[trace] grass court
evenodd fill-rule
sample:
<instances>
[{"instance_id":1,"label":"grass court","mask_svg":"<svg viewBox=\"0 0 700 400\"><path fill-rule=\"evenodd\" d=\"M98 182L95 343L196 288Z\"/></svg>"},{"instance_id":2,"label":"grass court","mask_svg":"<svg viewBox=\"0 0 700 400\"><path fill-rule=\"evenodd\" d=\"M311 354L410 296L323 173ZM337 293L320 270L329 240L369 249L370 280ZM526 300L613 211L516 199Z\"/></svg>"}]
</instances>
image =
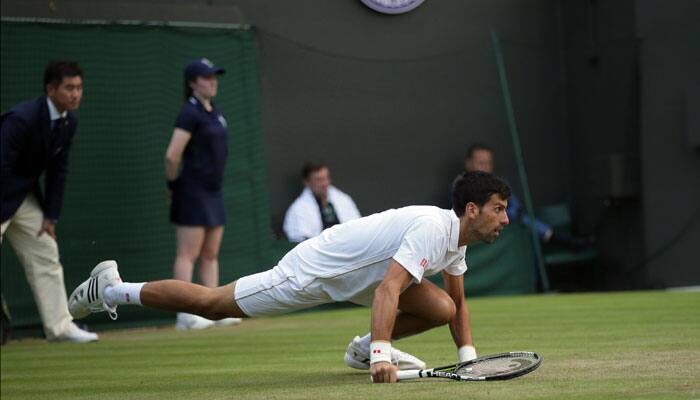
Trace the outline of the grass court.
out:
<instances>
[{"instance_id":1,"label":"grass court","mask_svg":"<svg viewBox=\"0 0 700 400\"><path fill-rule=\"evenodd\" d=\"M700 399L700 292L626 292L622 293L547 295L476 298L470 301L475 342L479 355L517 350L537 351L543 358L543 364L533 373L510 381L465 383L434 379L387 385L370 385L367 373L347 368L343 363L345 348L354 335L368 332L370 309L356 308L300 313L282 317L244 321L243 325L192 332L181 332L169 327L101 332L101 342L83 345L47 343L34 339L11 342L1 349L1 396L3 400L28 399L267 399L681 399ZM456 362L456 352L447 328L443 327L397 342L395 346L421 358L431 367Z\"/></svg>"}]
</instances>

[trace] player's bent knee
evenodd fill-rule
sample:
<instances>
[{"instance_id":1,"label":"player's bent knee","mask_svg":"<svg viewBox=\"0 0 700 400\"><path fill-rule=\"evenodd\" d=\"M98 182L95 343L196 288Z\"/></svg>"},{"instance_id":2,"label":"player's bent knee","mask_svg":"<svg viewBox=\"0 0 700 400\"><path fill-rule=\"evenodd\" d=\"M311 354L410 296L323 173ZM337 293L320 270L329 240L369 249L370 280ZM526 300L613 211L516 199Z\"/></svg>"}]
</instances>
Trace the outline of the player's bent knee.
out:
<instances>
[{"instance_id":1,"label":"player's bent knee","mask_svg":"<svg viewBox=\"0 0 700 400\"><path fill-rule=\"evenodd\" d=\"M435 312L433 315L435 322L439 325L446 324L453 320L453 319L456 314L456 306L450 297L444 297L435 303Z\"/></svg>"}]
</instances>

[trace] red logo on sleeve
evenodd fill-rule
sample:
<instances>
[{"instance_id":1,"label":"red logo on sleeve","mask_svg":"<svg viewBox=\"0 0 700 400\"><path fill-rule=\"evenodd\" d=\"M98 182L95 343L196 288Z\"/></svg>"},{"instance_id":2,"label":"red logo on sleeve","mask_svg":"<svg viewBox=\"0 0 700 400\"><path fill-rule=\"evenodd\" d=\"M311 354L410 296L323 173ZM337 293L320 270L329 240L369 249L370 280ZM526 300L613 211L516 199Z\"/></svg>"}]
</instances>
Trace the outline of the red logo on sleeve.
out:
<instances>
[{"instance_id":1,"label":"red logo on sleeve","mask_svg":"<svg viewBox=\"0 0 700 400\"><path fill-rule=\"evenodd\" d=\"M426 268L429 262L426 258L423 258L420 262L421 267Z\"/></svg>"}]
</instances>

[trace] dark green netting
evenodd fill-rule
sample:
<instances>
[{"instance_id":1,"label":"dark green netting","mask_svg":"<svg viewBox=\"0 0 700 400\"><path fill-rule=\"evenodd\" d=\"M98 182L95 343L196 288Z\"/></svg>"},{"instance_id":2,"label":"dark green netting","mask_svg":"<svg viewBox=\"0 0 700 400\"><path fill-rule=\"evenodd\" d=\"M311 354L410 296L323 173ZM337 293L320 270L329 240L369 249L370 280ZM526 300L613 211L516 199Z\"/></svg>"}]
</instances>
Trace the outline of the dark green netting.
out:
<instances>
[{"instance_id":1,"label":"dark green netting","mask_svg":"<svg viewBox=\"0 0 700 400\"><path fill-rule=\"evenodd\" d=\"M205 56L228 71L220 79L217 103L228 120L230 132L230 153L225 179L225 200L229 216L221 249L221 281L225 282L271 266L275 260L269 260L270 234L264 159L261 144L260 108L254 31L248 29L104 24L46 23L3 21L1 25L1 108L4 112L17 102L41 95L43 70L49 59L75 59L84 70L84 99L78 114L79 124L71 154L64 206L58 226L58 243L68 292L83 280L98 261L112 258L118 260L122 276L129 281L144 281L171 277L175 249L174 228L168 221L169 213L165 192L163 159L183 97L182 68L192 59ZM35 325L40 321L22 270L7 241L2 246L2 290L10 308L15 326ZM133 318L150 319L166 315L123 307L119 321L126 322ZM91 318L93 322L105 319L101 316Z\"/></svg>"}]
</instances>

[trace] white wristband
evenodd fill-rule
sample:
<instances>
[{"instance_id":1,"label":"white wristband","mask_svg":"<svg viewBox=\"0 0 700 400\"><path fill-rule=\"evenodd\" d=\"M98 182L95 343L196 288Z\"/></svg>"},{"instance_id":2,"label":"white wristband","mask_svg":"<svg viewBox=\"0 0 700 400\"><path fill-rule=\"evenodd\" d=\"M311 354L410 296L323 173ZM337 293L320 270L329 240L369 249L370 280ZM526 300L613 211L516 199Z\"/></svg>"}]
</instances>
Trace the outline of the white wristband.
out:
<instances>
[{"instance_id":1,"label":"white wristband","mask_svg":"<svg viewBox=\"0 0 700 400\"><path fill-rule=\"evenodd\" d=\"M470 345L464 345L458 349L458 356L459 362L465 362L477 358L477 354L474 346Z\"/></svg>"},{"instance_id":2,"label":"white wristband","mask_svg":"<svg viewBox=\"0 0 700 400\"><path fill-rule=\"evenodd\" d=\"M386 341L372 341L370 344L370 365L378 362L387 362L391 363L391 343Z\"/></svg>"}]
</instances>

